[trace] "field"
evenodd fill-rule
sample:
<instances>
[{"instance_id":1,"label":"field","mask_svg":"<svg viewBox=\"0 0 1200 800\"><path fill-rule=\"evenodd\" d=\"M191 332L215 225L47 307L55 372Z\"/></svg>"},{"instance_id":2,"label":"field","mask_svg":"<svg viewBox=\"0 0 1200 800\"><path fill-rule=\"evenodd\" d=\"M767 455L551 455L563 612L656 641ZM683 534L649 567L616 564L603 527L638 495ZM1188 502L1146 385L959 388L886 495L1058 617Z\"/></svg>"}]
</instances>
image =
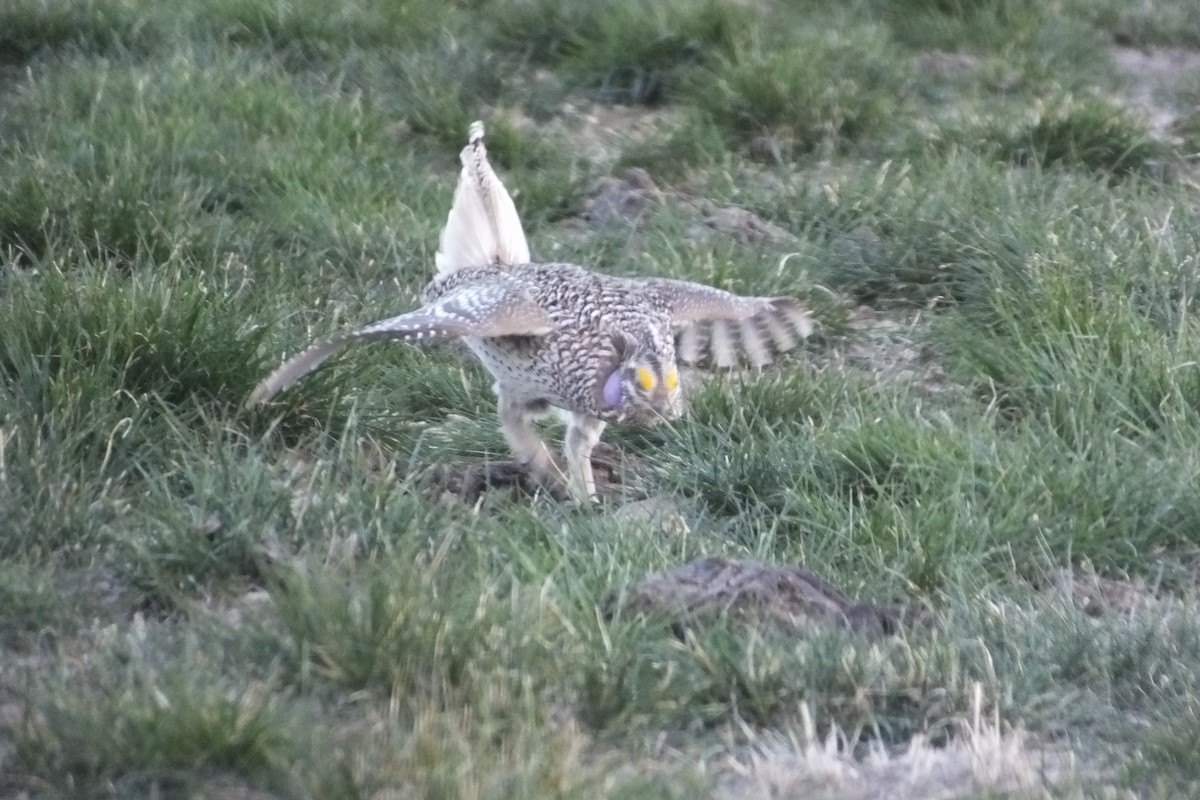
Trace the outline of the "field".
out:
<instances>
[{"instance_id":1,"label":"field","mask_svg":"<svg viewBox=\"0 0 1200 800\"><path fill-rule=\"evenodd\" d=\"M1200 796L1200 263L1200 5L1188 0L8 0L0 5L0 798L891 798ZM819 326L801 354L763 373L687 374L689 414L669 427L609 430L625 482L593 507L498 488L459 496L445 475L507 459L487 375L457 346L359 346L259 410L241 405L259 379L309 341L412 308L431 271L469 122L486 121L493 160L514 195L535 255L619 274L691 278L745 294L802 297ZM735 615L672 625L628 601L640 579L705 555L805 567L861 602L920 606L923 621L884 636Z\"/></svg>"}]
</instances>

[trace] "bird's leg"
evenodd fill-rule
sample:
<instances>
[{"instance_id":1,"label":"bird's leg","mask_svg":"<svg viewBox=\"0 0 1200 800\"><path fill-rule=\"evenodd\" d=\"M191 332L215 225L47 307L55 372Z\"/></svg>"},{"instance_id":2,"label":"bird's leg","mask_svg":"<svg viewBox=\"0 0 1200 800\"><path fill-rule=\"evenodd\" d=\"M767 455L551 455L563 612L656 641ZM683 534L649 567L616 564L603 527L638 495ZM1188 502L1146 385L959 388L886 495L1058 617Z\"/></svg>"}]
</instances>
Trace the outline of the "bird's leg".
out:
<instances>
[{"instance_id":1,"label":"bird's leg","mask_svg":"<svg viewBox=\"0 0 1200 800\"><path fill-rule=\"evenodd\" d=\"M545 443L537 434L530 422L530 409L526 403L514 401L506 397L501 393L498 398L498 405L502 431L517 461L526 466L538 477L546 477L556 472L552 457Z\"/></svg>"},{"instance_id":2,"label":"bird's leg","mask_svg":"<svg viewBox=\"0 0 1200 800\"><path fill-rule=\"evenodd\" d=\"M606 426L606 422L582 414L570 413L567 417L567 428L564 448L572 491L581 502L593 499L597 495L591 460L591 454Z\"/></svg>"}]
</instances>

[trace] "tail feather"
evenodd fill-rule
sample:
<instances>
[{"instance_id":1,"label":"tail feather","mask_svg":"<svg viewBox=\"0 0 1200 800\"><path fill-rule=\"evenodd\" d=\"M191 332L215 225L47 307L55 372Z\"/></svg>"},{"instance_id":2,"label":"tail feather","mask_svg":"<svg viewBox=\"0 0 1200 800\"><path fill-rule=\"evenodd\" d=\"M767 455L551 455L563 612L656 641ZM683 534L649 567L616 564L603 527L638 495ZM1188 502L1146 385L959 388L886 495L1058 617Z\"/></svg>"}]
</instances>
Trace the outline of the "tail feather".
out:
<instances>
[{"instance_id":1,"label":"tail feather","mask_svg":"<svg viewBox=\"0 0 1200 800\"><path fill-rule=\"evenodd\" d=\"M446 224L441 234L439 249L435 261L438 277L443 277L460 269L490 266L508 266L527 263L532 259L522 225L511 197L489 162L485 145L483 124L477 121L470 126L468 144L460 153L462 168Z\"/></svg>"}]
</instances>

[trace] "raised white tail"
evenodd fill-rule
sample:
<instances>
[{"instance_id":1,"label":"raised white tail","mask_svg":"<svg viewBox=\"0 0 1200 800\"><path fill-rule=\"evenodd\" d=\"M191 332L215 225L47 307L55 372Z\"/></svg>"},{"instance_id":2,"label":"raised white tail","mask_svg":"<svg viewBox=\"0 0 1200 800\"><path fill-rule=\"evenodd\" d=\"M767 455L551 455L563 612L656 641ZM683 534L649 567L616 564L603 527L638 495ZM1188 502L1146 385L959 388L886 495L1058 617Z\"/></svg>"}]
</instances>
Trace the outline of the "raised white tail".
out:
<instances>
[{"instance_id":1,"label":"raised white tail","mask_svg":"<svg viewBox=\"0 0 1200 800\"><path fill-rule=\"evenodd\" d=\"M523 228L511 197L489 163L484 142L484 125L477 120L469 127L469 143L459 154L463 167L454 195L453 204L442 232L435 262L438 277L443 277L459 269L489 266L508 266L529 263L531 258Z\"/></svg>"}]
</instances>

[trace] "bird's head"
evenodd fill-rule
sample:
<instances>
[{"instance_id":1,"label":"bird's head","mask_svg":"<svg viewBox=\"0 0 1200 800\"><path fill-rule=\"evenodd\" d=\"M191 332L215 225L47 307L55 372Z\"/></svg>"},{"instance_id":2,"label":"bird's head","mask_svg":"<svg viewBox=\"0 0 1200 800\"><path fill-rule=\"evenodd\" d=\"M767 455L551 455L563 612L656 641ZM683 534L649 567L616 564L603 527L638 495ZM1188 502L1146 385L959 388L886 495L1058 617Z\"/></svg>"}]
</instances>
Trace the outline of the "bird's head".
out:
<instances>
[{"instance_id":1,"label":"bird's head","mask_svg":"<svg viewBox=\"0 0 1200 800\"><path fill-rule=\"evenodd\" d=\"M604 379L600 389L603 406L615 412L616 421L644 425L651 425L680 418L683 412L684 406L678 371L674 358L673 345L668 339L666 346L646 346L626 333L617 337L617 355L615 367Z\"/></svg>"}]
</instances>

